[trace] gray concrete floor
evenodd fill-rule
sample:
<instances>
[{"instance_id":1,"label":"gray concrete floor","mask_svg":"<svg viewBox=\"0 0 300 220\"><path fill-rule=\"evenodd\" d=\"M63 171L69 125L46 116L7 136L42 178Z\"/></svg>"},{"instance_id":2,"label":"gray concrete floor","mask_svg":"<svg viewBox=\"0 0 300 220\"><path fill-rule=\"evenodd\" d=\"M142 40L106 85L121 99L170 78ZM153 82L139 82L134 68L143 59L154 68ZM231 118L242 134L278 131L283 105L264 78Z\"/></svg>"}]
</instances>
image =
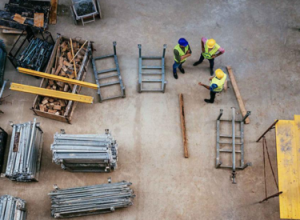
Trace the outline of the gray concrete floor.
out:
<instances>
[{"instance_id":1,"label":"gray concrete floor","mask_svg":"<svg viewBox=\"0 0 300 220\"><path fill-rule=\"evenodd\" d=\"M47 195L55 183L62 188L105 183L108 177L112 177L113 181L127 180L132 182L137 196L133 206L111 214L76 218L89 220L96 219L148 220L155 219L231 219L240 220L279 219L279 202L277 197L263 204L257 204L264 196L263 161L261 144L254 143L258 136L276 119L292 119L294 114L299 113L299 54L300 38L299 25L300 2L295 0L282 1L278 0L232 0L228 1L166 0L113 1L103 0L102 5L104 19L84 26L74 26L68 13L60 11L57 25L50 26L50 30L54 36L59 33L72 37L78 37L94 41L95 54L104 55L112 52L112 41L116 40L120 66L127 92L127 98L92 105L78 104L72 125L38 117L45 132L40 180L38 183L17 183L4 178L0 178L0 194L9 194L20 197L28 202L28 220L43 220L50 219L50 200ZM225 54L216 60L216 68L231 65L235 74L247 109L252 111L251 122L245 129L245 162L252 162L253 166L237 173L237 184L233 185L229 179L230 170L214 169L215 155L216 120L220 108L224 109L224 117L231 117L231 107L237 107L237 117L241 117L236 99L231 87L228 92L218 95L216 103L212 105L204 103L203 99L208 97L208 91L198 86L197 81L208 82L209 72L207 61L195 68L191 64L199 58L202 36L213 37L226 50ZM59 166L52 163L50 148L54 133L63 128L68 133L103 133L105 128L109 128L119 144L119 168L111 174L98 174L72 173L61 170ZM166 93L137 93L138 42L142 44L145 54L152 55L161 54L163 43L169 44L166 55L167 83ZM18 123L32 120L34 116L30 110L35 96L6 90L4 96L9 95L0 109L5 112L0 117L0 125L10 133L9 120ZM193 53L184 65L187 74L179 74L179 79L175 80L172 75L172 50L180 37L185 37L190 43ZM190 158L184 160L180 126L178 94L183 92L185 100L186 121ZM5 76L9 81L38 86L39 80L17 73L8 61ZM274 146L274 132L267 135L273 166L276 167L276 154ZM269 166L267 166L269 194L276 192ZM16 38L9 35L1 35L9 49ZM83 88L82 94L91 95L97 98L95 91ZM86 81L94 82L91 66ZM59 1L61 5L68 5L69 1ZM1 1L0 5L2 9L5 3Z\"/></svg>"}]
</instances>

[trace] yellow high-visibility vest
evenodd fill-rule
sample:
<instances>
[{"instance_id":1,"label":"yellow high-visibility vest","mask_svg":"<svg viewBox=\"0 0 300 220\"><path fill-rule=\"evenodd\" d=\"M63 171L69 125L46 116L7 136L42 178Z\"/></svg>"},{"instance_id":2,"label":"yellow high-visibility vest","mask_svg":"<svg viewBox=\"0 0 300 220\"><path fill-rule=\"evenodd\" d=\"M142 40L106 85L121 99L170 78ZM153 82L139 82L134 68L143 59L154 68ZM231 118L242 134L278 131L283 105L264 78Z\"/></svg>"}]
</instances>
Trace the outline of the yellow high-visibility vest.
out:
<instances>
[{"instance_id":1,"label":"yellow high-visibility vest","mask_svg":"<svg viewBox=\"0 0 300 220\"><path fill-rule=\"evenodd\" d=\"M212 59L211 55L212 56L213 55L219 50L220 46L217 44L216 43L214 47L210 52L208 47L207 45L208 41L209 40L207 40L204 46L205 50L206 51L202 53L203 57L206 59Z\"/></svg>"},{"instance_id":2,"label":"yellow high-visibility vest","mask_svg":"<svg viewBox=\"0 0 300 220\"><path fill-rule=\"evenodd\" d=\"M179 55L180 57L186 55L186 51L187 52L189 47L188 44L185 48L181 48L179 44L177 44L174 48L175 51L176 49L179 53ZM178 63L182 63L188 58L186 58L182 60L177 61L174 53L174 60Z\"/></svg>"},{"instance_id":3,"label":"yellow high-visibility vest","mask_svg":"<svg viewBox=\"0 0 300 220\"><path fill-rule=\"evenodd\" d=\"M212 90L215 92L221 92L223 90L224 86L227 76L225 73L224 76L222 79L217 79L219 78L215 77L211 80L210 87L212 84L216 84L218 87Z\"/></svg>"}]
</instances>

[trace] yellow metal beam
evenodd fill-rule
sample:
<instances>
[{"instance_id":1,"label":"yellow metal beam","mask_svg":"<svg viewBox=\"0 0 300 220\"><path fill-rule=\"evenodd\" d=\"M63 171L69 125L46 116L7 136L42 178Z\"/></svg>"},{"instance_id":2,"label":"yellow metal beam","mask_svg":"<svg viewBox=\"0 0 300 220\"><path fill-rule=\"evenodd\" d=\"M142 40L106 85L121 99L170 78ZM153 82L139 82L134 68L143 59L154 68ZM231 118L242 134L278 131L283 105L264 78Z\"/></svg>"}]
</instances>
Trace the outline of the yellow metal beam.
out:
<instances>
[{"instance_id":1,"label":"yellow metal beam","mask_svg":"<svg viewBox=\"0 0 300 220\"><path fill-rule=\"evenodd\" d=\"M79 102L92 104L93 102L93 97L89 96L79 95L77 94L64 92L47 89L20 84L15 83L11 83L10 89L14 91L24 92L34 94L39 95L56 98L67 100L69 100Z\"/></svg>"},{"instance_id":2,"label":"yellow metal beam","mask_svg":"<svg viewBox=\"0 0 300 220\"><path fill-rule=\"evenodd\" d=\"M61 82L73 84L77 85L94 89L98 89L98 88L97 84L90 83L82 81L72 79L65 77L58 76L53 74L43 73L45 72L40 72L24 68L18 67L18 70L19 72L27 74L44 78L46 78L57 81L61 81Z\"/></svg>"}]
</instances>

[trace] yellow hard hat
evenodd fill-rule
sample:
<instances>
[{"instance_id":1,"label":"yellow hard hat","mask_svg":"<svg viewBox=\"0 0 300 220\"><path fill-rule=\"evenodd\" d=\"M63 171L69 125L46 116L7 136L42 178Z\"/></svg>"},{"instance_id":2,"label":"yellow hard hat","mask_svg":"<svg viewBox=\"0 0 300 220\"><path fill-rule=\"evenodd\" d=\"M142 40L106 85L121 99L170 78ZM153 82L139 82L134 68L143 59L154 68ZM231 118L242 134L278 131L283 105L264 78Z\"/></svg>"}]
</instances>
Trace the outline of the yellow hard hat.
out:
<instances>
[{"instance_id":1,"label":"yellow hard hat","mask_svg":"<svg viewBox=\"0 0 300 220\"><path fill-rule=\"evenodd\" d=\"M213 48L215 46L216 42L214 39L209 39L207 44L208 48Z\"/></svg>"},{"instance_id":2,"label":"yellow hard hat","mask_svg":"<svg viewBox=\"0 0 300 220\"><path fill-rule=\"evenodd\" d=\"M224 73L221 69L217 69L215 72L216 76L218 79L222 79L223 78L225 74Z\"/></svg>"}]
</instances>

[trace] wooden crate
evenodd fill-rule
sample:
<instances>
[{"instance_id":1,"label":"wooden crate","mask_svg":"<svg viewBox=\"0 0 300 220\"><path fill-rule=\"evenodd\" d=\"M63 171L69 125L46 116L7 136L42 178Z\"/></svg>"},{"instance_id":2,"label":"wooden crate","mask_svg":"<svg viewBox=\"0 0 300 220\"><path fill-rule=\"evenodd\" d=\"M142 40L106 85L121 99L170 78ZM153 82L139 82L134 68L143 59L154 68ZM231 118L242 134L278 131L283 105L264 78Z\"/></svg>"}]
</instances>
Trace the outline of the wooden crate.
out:
<instances>
[{"instance_id":1,"label":"wooden crate","mask_svg":"<svg viewBox=\"0 0 300 220\"><path fill-rule=\"evenodd\" d=\"M40 111L38 107L43 97L44 96L41 96L37 95L34 100L32 108L33 112L37 115L43 117L59 121L71 124L73 115L76 107L77 106L77 102L72 101L68 101L68 103L64 115L56 115L46 112L44 112ZM85 81L84 80L87 72L87 68L90 60L90 55L89 51L91 50L91 43L89 40L85 45L84 47L86 50L83 60L78 73L77 74L77 80ZM69 40L70 38L62 35L58 34L56 42L50 58L46 69L45 72L51 74L51 70L54 66L56 62L58 52L58 48L62 41L65 40ZM81 86L75 85L73 87L72 93L80 94ZM48 83L48 79L42 79L40 86L42 88L46 88L46 87ZM85 40L81 40L75 39L72 38L73 43L74 42L79 42L80 44L84 44Z\"/></svg>"}]
</instances>

